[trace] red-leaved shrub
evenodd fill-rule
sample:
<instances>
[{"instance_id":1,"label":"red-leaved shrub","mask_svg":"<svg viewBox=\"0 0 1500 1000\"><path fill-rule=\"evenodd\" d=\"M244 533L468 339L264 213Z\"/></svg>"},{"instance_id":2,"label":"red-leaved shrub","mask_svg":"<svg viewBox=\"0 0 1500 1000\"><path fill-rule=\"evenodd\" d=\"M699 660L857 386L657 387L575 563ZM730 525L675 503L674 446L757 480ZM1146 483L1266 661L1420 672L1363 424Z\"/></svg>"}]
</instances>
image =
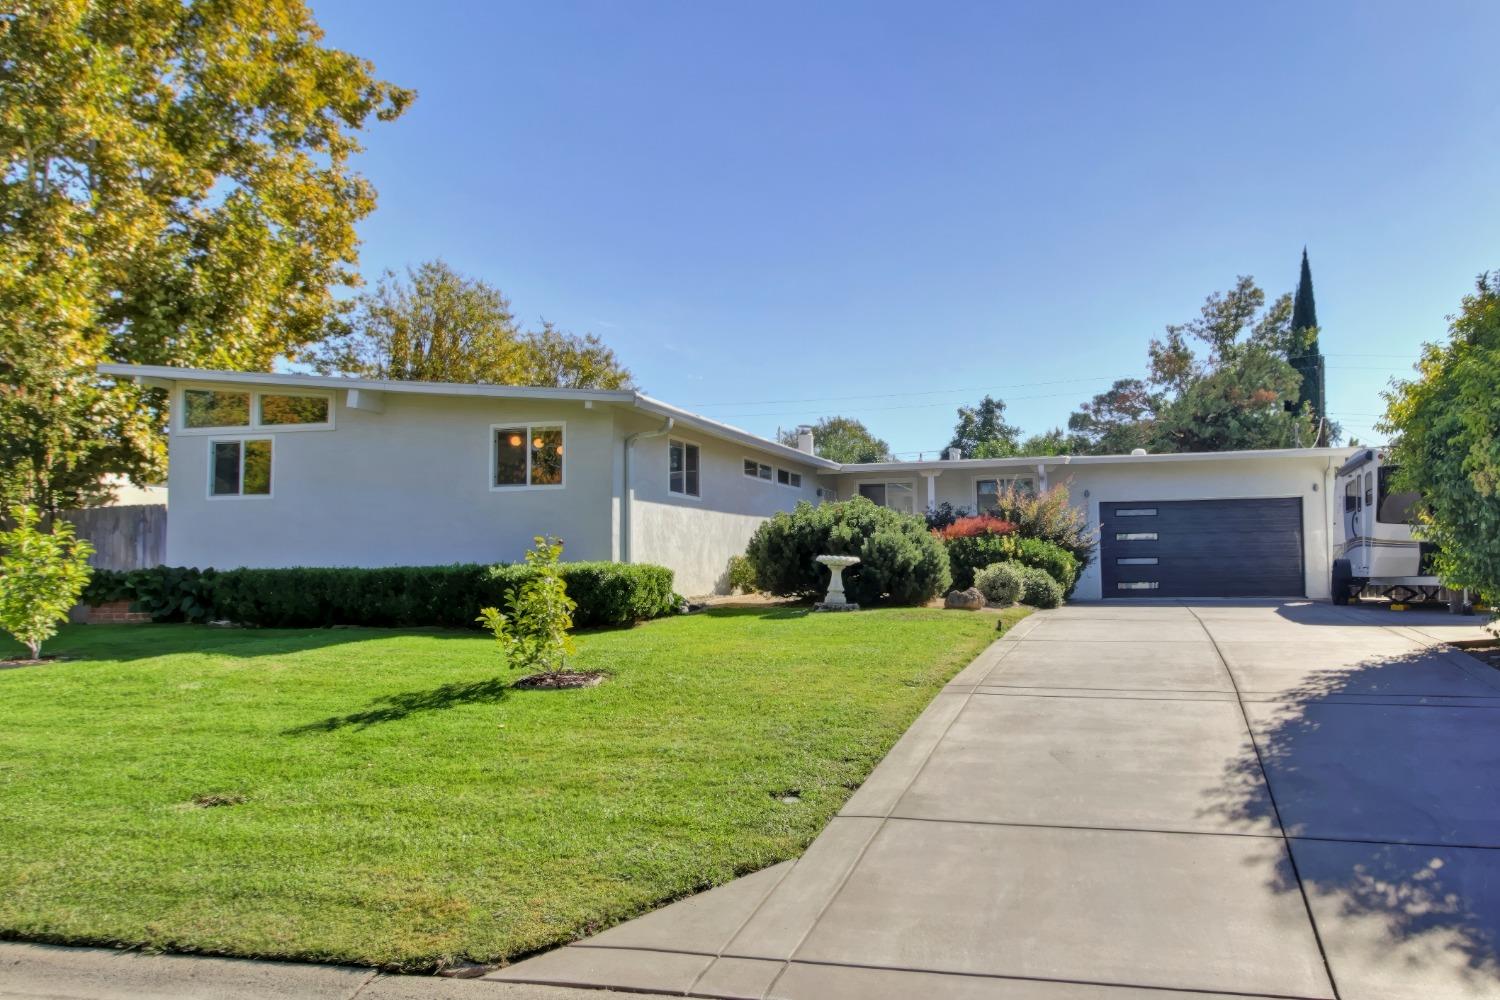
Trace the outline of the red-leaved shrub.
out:
<instances>
[{"instance_id":1,"label":"red-leaved shrub","mask_svg":"<svg viewBox=\"0 0 1500 1000\"><path fill-rule=\"evenodd\" d=\"M1004 535L1013 533L1016 529L1015 523L990 514L982 514L973 516L961 517L945 527L933 532L945 541L963 537L974 537L984 535Z\"/></svg>"}]
</instances>

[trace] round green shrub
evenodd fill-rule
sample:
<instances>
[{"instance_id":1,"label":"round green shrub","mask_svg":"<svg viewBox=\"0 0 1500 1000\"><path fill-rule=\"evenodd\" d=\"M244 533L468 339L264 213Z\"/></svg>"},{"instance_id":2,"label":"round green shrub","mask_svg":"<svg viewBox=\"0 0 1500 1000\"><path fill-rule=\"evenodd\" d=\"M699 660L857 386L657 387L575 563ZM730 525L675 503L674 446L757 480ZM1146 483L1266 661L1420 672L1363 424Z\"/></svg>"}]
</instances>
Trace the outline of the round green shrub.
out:
<instances>
[{"instance_id":1,"label":"round green shrub","mask_svg":"<svg viewBox=\"0 0 1500 1000\"><path fill-rule=\"evenodd\" d=\"M1045 571L1036 567L1023 566L1021 570L1021 602L1039 609L1049 609L1058 607L1064 599L1064 589L1052 576Z\"/></svg>"},{"instance_id":2,"label":"round green shrub","mask_svg":"<svg viewBox=\"0 0 1500 1000\"><path fill-rule=\"evenodd\" d=\"M737 554L730 557L726 574L726 583L730 590L736 590L747 594L756 592L757 587L754 569L745 555Z\"/></svg>"},{"instance_id":3,"label":"round green shrub","mask_svg":"<svg viewBox=\"0 0 1500 1000\"><path fill-rule=\"evenodd\" d=\"M996 562L975 573L974 586L979 589L991 605L1006 606L1016 603L1020 596L1023 582L1023 568L1014 562Z\"/></svg>"},{"instance_id":4,"label":"round green shrub","mask_svg":"<svg viewBox=\"0 0 1500 1000\"><path fill-rule=\"evenodd\" d=\"M830 572L814 560L820 555L855 555L862 561L843 572L847 600L864 605L920 603L946 591L950 584L949 561L941 541L928 533L924 519L880 506L861 496L847 501L814 505L803 500L792 512L780 512L760 525L746 549L758 589L777 596L820 597L826 592Z\"/></svg>"},{"instance_id":5,"label":"round green shrub","mask_svg":"<svg viewBox=\"0 0 1500 1000\"><path fill-rule=\"evenodd\" d=\"M983 534L953 538L947 541L946 545L954 587L961 590L974 586L977 572L987 566L1012 559L1015 549L1013 536L1000 534Z\"/></svg>"},{"instance_id":6,"label":"round green shrub","mask_svg":"<svg viewBox=\"0 0 1500 1000\"><path fill-rule=\"evenodd\" d=\"M1067 592L1071 592L1080 571L1079 561L1070 551L1053 542L1041 538L1013 538L1014 549L1011 558L1024 565L1044 570Z\"/></svg>"}]
</instances>

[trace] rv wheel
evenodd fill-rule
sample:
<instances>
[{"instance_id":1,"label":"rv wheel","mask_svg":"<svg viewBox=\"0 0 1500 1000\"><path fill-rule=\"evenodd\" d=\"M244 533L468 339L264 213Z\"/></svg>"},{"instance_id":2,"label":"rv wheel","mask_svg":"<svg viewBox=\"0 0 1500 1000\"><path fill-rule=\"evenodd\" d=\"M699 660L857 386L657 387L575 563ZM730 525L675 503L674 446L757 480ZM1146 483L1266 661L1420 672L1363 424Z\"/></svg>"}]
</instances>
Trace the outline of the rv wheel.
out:
<instances>
[{"instance_id":1,"label":"rv wheel","mask_svg":"<svg viewBox=\"0 0 1500 1000\"><path fill-rule=\"evenodd\" d=\"M1335 559L1332 566L1331 593L1332 600L1335 605L1349 605L1353 580L1351 562L1346 559Z\"/></svg>"}]
</instances>

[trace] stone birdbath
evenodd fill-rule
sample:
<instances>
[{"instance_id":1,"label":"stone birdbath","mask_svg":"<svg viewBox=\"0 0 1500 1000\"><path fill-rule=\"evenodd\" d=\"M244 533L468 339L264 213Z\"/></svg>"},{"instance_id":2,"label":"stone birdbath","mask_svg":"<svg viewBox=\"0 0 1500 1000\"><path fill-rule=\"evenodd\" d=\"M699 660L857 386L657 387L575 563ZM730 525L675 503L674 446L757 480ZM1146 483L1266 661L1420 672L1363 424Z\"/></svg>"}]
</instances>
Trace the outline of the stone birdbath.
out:
<instances>
[{"instance_id":1,"label":"stone birdbath","mask_svg":"<svg viewBox=\"0 0 1500 1000\"><path fill-rule=\"evenodd\" d=\"M816 562L828 567L831 575L827 592L823 601L815 605L815 610L824 611L853 611L859 609L859 604L846 602L843 584L842 574L845 569L860 562L860 558L855 556L821 555L816 558Z\"/></svg>"}]
</instances>

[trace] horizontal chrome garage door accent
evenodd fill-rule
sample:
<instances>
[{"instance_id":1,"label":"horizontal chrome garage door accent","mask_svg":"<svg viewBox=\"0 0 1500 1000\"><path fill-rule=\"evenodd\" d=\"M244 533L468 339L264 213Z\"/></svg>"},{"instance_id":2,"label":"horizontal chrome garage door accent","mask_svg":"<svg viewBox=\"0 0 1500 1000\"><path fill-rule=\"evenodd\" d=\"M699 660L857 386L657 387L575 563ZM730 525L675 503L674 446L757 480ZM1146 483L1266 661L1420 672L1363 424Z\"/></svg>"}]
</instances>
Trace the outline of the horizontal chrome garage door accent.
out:
<instances>
[{"instance_id":1,"label":"horizontal chrome garage door accent","mask_svg":"<svg viewBox=\"0 0 1500 1000\"><path fill-rule=\"evenodd\" d=\"M1305 594L1301 498L1185 501L1156 501L1100 502L1102 593L1104 597L1296 597Z\"/></svg>"}]
</instances>

